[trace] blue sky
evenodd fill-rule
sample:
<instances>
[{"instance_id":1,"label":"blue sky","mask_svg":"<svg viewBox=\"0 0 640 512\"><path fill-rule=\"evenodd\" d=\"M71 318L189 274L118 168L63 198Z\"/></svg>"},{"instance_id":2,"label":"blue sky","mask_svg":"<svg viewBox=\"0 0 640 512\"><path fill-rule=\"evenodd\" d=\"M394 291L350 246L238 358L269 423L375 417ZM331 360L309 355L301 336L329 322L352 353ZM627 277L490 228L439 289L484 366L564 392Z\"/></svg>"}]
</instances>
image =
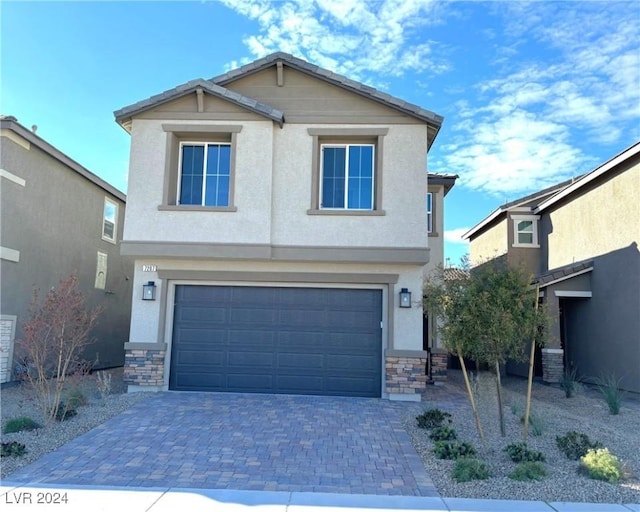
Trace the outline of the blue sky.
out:
<instances>
[{"instance_id":1,"label":"blue sky","mask_svg":"<svg viewBox=\"0 0 640 512\"><path fill-rule=\"evenodd\" d=\"M460 174L459 182L446 198L445 256L456 264L468 248L458 237L504 202L590 170L640 139L640 2L589 1L479 2L408 0L280 0L223 0L212 2L5 2L0 3L1 29L0 112L13 115L25 126L38 125L38 135L126 193L129 137L113 120L113 111L195 78L209 78L275 51L284 51L379 88L444 116L446 121L429 154L429 171Z\"/></svg>"}]
</instances>

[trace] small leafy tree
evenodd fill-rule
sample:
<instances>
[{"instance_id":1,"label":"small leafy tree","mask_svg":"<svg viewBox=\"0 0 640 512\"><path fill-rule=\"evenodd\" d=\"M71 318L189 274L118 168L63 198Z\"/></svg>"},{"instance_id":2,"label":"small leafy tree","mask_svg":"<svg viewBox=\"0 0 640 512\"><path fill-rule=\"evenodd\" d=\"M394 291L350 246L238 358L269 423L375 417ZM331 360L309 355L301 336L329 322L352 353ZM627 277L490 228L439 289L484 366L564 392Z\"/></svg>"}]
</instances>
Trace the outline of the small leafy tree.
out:
<instances>
[{"instance_id":1,"label":"small leafy tree","mask_svg":"<svg viewBox=\"0 0 640 512\"><path fill-rule=\"evenodd\" d=\"M38 289L34 289L29 321L23 326L23 337L16 341L17 356L22 359L24 367L23 378L30 383L35 393L37 402L46 421L51 421L57 417L67 376L76 370L80 364L80 355L85 348L93 342L89 335L98 318L101 309L99 307L87 311L84 297L78 288L77 276L73 274L49 291L41 303Z\"/></svg>"},{"instance_id":2,"label":"small leafy tree","mask_svg":"<svg viewBox=\"0 0 640 512\"><path fill-rule=\"evenodd\" d=\"M468 357L495 368L501 435L505 436L500 373L500 365L511 359L521 361L525 359L526 342L535 334L540 339L545 324L544 311L536 307L538 297L535 289L531 287L531 276L519 268L503 266L493 262L488 262L470 271L467 278L444 279L444 269L439 269L440 277L427 281L424 290L424 308L442 318L441 330L446 347L461 358Z\"/></svg>"}]
</instances>

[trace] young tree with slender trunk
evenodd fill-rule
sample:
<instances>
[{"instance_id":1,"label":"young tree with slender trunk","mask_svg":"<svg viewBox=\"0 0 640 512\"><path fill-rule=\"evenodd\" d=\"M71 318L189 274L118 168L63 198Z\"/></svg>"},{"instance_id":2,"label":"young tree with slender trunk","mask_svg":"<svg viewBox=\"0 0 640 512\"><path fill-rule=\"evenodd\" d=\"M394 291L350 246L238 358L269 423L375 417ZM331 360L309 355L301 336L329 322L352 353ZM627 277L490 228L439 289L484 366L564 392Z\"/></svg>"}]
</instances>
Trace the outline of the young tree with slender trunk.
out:
<instances>
[{"instance_id":1,"label":"young tree with slender trunk","mask_svg":"<svg viewBox=\"0 0 640 512\"><path fill-rule=\"evenodd\" d=\"M443 324L441 329L446 347L461 356L469 357L479 363L485 363L495 371L501 436L505 435L500 368L507 360L524 361L527 341L532 339L532 332L540 333L538 326L544 325L543 312L535 307L537 296L535 289L531 287L531 276L519 268L503 266L490 261L471 270L467 279L428 281L425 287L425 307L429 310L439 311Z\"/></svg>"}]
</instances>

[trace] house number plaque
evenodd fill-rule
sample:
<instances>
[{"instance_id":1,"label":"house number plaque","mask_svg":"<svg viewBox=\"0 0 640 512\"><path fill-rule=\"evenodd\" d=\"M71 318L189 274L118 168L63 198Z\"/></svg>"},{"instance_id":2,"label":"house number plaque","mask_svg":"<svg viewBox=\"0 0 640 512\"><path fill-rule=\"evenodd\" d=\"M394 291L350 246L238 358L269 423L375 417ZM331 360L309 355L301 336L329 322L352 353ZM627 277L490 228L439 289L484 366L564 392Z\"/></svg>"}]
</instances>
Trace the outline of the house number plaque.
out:
<instances>
[{"instance_id":1,"label":"house number plaque","mask_svg":"<svg viewBox=\"0 0 640 512\"><path fill-rule=\"evenodd\" d=\"M156 272L157 270L157 265L145 264L143 264L142 267L142 271L145 272Z\"/></svg>"}]
</instances>

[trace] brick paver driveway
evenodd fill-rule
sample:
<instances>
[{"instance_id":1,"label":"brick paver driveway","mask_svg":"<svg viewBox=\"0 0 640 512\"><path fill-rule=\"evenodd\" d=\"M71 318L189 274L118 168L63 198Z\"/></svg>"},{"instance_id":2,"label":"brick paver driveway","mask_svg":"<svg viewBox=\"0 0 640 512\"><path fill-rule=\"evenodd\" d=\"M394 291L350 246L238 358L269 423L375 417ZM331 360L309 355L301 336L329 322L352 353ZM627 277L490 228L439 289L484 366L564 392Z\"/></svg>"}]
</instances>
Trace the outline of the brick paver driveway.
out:
<instances>
[{"instance_id":1,"label":"brick paver driveway","mask_svg":"<svg viewBox=\"0 0 640 512\"><path fill-rule=\"evenodd\" d=\"M10 476L11 481L62 484L158 487L166 486L219 489L297 491L432 496L439 496L400 422L402 414L422 410L420 405L365 398L357 398L213 393L167 392L159 394L136 404L128 410Z\"/></svg>"}]
</instances>

